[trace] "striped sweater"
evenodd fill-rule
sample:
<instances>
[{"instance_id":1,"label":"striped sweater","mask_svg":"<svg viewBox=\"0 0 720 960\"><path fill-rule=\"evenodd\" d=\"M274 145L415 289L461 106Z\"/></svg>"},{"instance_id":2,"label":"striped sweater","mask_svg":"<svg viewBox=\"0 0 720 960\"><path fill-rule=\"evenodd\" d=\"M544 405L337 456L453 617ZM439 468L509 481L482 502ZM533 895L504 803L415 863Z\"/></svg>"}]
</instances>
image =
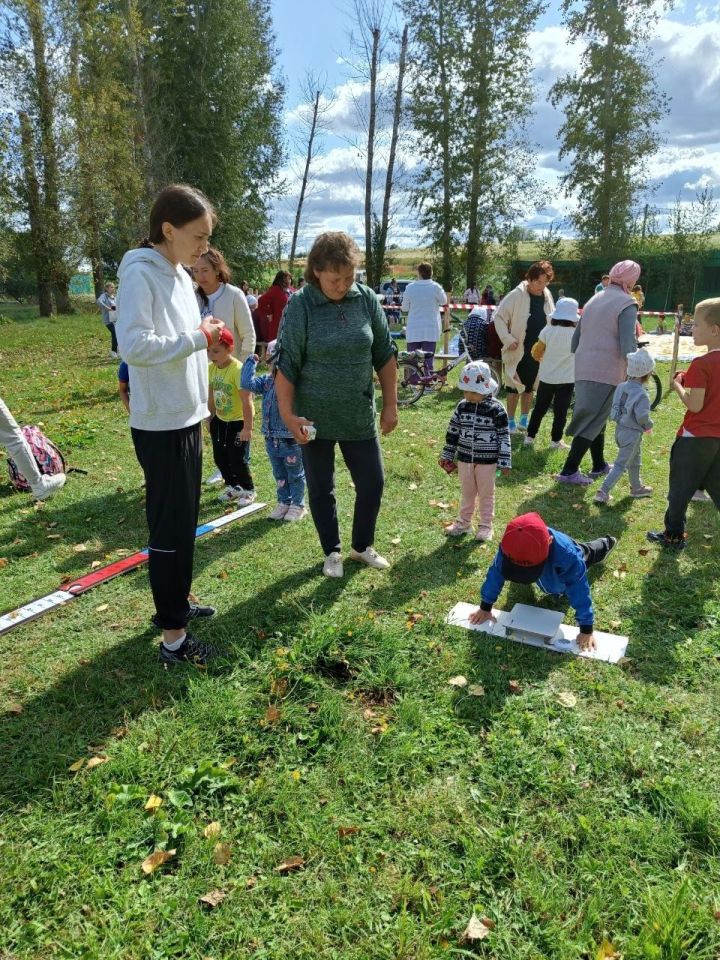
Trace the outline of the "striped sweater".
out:
<instances>
[{"instance_id":1,"label":"striped sweater","mask_svg":"<svg viewBox=\"0 0 720 960\"><path fill-rule=\"evenodd\" d=\"M497 463L500 468L511 468L511 448L507 414L502 405L495 398L486 398L477 403L464 400L459 403L454 412L449 423L441 459L448 461L457 461L477 464L488 464Z\"/></svg>"}]
</instances>

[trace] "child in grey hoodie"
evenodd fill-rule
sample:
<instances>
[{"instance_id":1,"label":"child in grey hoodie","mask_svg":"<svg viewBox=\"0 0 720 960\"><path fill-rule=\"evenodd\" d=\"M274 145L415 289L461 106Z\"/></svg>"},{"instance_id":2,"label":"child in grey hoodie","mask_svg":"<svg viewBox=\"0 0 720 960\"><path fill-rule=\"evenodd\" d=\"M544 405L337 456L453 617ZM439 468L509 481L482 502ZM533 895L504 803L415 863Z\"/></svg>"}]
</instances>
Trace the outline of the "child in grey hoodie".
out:
<instances>
[{"instance_id":1,"label":"child in grey hoodie","mask_svg":"<svg viewBox=\"0 0 720 960\"><path fill-rule=\"evenodd\" d=\"M627 469L630 482L630 495L635 498L651 497L652 487L643 484L640 477L642 433L650 432L653 425L650 415L650 400L644 385L655 369L655 361L645 348L627 354L627 379L616 388L613 399L610 418L616 422L616 440L618 451L614 464L594 498L595 502L607 504L611 499L610 491Z\"/></svg>"}]
</instances>

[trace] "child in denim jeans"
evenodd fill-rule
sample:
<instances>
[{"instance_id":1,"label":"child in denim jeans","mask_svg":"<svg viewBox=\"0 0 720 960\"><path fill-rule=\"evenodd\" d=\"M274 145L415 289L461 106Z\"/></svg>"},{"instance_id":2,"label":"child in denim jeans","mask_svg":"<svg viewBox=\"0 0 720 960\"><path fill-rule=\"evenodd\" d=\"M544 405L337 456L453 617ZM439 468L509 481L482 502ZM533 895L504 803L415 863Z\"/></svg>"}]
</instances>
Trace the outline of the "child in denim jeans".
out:
<instances>
[{"instance_id":1,"label":"child in denim jeans","mask_svg":"<svg viewBox=\"0 0 720 960\"><path fill-rule=\"evenodd\" d=\"M266 448L276 482L278 504L269 516L276 520L294 521L303 519L307 513L304 503L305 475L300 447L280 417L273 373L256 376L255 371L260 358L256 354L245 360L242 368L241 387L262 397L262 432L265 436ZM272 341L267 348L267 358L272 366L276 349L276 341Z\"/></svg>"}]
</instances>

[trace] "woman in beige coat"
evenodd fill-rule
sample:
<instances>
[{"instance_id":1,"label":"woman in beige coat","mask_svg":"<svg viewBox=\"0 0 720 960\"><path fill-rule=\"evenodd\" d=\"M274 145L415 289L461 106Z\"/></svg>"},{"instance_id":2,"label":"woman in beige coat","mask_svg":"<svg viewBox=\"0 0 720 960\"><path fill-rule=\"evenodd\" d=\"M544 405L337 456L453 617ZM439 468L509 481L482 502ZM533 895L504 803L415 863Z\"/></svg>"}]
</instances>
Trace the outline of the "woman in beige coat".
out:
<instances>
[{"instance_id":1,"label":"woman in beige coat","mask_svg":"<svg viewBox=\"0 0 720 960\"><path fill-rule=\"evenodd\" d=\"M554 309L553 297L547 287L554 275L552 264L548 261L539 261L530 266L523 281L502 299L493 316L496 331L503 345L502 353L507 391L507 408L510 433L517 432L518 426L515 417L519 396L521 407L520 429L527 429L529 415L540 364L531 355L531 351L540 331L547 323Z\"/></svg>"},{"instance_id":2,"label":"woman in beige coat","mask_svg":"<svg viewBox=\"0 0 720 960\"><path fill-rule=\"evenodd\" d=\"M221 319L234 337L234 356L242 362L255 353L256 335L249 307L245 295L241 289L229 283L231 272L220 250L210 247L207 252L198 258L193 269L193 277L198 285L197 296L202 317L211 316Z\"/></svg>"}]
</instances>

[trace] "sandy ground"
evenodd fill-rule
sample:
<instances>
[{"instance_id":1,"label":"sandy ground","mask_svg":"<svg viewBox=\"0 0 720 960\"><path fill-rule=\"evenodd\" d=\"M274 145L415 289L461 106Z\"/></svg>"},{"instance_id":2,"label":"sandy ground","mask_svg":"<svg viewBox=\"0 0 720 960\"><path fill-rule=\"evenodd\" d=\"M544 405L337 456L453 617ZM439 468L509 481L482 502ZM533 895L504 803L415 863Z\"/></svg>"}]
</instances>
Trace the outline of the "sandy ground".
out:
<instances>
[{"instance_id":1,"label":"sandy ground","mask_svg":"<svg viewBox=\"0 0 720 960\"><path fill-rule=\"evenodd\" d=\"M648 339L647 349L656 360L670 362L672 358L673 342L673 334L656 335L649 332L643 339ZM695 357L706 353L706 346L696 347L691 336L680 336L679 341L679 359L684 362L688 362Z\"/></svg>"}]
</instances>

